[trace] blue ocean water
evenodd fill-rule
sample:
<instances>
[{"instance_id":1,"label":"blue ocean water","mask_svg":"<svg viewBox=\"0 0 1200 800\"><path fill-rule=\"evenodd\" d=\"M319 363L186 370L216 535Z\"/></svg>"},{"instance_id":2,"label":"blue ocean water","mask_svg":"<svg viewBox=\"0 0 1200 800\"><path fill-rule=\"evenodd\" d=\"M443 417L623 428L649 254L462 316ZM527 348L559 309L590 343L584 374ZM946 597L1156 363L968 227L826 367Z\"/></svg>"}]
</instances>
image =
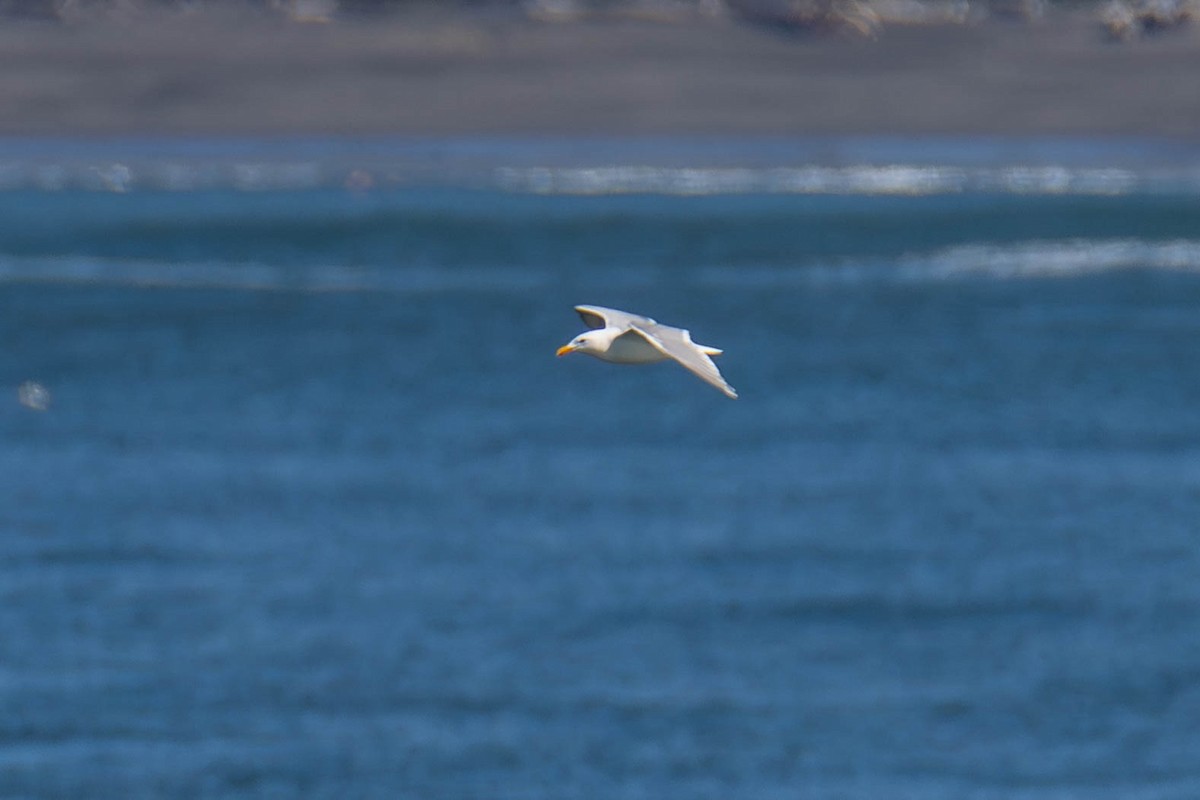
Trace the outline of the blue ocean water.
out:
<instances>
[{"instance_id":1,"label":"blue ocean water","mask_svg":"<svg viewBox=\"0 0 1200 800\"><path fill-rule=\"evenodd\" d=\"M0 798L1030 798L1194 798L1200 795L1200 152L1162 142L845 141L7 142L0 150ZM574 303L614 305L690 328L696 340L725 348L719 364L742 398L733 402L675 366L619 367L553 351L581 330Z\"/></svg>"}]
</instances>

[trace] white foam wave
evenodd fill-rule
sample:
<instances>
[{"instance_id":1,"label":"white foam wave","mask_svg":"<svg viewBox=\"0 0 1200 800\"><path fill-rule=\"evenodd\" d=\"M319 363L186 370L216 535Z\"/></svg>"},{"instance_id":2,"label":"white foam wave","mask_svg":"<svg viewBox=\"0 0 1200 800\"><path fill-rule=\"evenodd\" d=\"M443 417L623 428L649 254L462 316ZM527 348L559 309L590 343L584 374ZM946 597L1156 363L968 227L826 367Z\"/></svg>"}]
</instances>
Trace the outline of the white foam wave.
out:
<instances>
[{"instance_id":1,"label":"white foam wave","mask_svg":"<svg viewBox=\"0 0 1200 800\"><path fill-rule=\"evenodd\" d=\"M1200 193L1200 167L1150 168L1014 164L998 166L961 166L918 163L800 164L777 166L665 166L617 164L538 166L472 165L432 172L427 164L342 162L299 159L260 159L218 160L163 158L149 159L54 161L0 161L0 190L128 192L133 191L182 192L223 189L250 192L344 188L354 191L427 185L457 185L519 193L586 196L595 195L654 194L686 196L754 194L915 196L974 192L1031 195L1117 195L1160 192Z\"/></svg>"},{"instance_id":2,"label":"white foam wave","mask_svg":"<svg viewBox=\"0 0 1200 800\"><path fill-rule=\"evenodd\" d=\"M675 195L768 194L828 195L902 195L915 196L972 192L1033 195L1120 195L1138 192L1175 191L1200 192L1200 171L1137 171L1125 168L1016 165L978 168L900 163L877 165L771 167L767 168L618 166L501 168L496 171L496 185L508 191L556 195L660 194Z\"/></svg>"},{"instance_id":3,"label":"white foam wave","mask_svg":"<svg viewBox=\"0 0 1200 800\"><path fill-rule=\"evenodd\" d=\"M537 270L512 268L445 268L411 267L376 269L335 265L288 267L257 263L181 262L73 258L0 259L0 283L40 283L171 288L210 288L254 291L319 292L375 292L405 294L437 293L456 291L523 292L542 287L550 276Z\"/></svg>"},{"instance_id":4,"label":"white foam wave","mask_svg":"<svg viewBox=\"0 0 1200 800\"><path fill-rule=\"evenodd\" d=\"M1161 270L1200 274L1200 240L1151 241L1135 239L1028 241L1002 245L961 245L923 253L909 253L899 257L776 266L735 265L698 268L695 281L710 287L773 288L880 282L925 282L973 279L1054 279L1131 270ZM281 266L261 263L139 261L80 257L24 258L0 258L0 283L45 283L302 292L375 292L409 294L465 291L524 292L543 288L561 277L552 268L499 266L462 268L410 267L371 268L340 265ZM654 271L614 266L602 272L603 285L630 288L652 284L656 279Z\"/></svg>"},{"instance_id":5,"label":"white foam wave","mask_svg":"<svg viewBox=\"0 0 1200 800\"><path fill-rule=\"evenodd\" d=\"M921 253L909 253L897 258L847 261L780 267L732 266L707 268L701 271L699 280L709 286L780 288L819 285L885 282L934 282L977 278L998 280L1066 278L1134 270L1155 270L1200 273L1200 240L1151 241L1135 239L1093 240L1028 241L1002 245L962 245Z\"/></svg>"},{"instance_id":6,"label":"white foam wave","mask_svg":"<svg viewBox=\"0 0 1200 800\"><path fill-rule=\"evenodd\" d=\"M322 188L345 179L345 170L329 170L314 161L251 161L217 162L171 160L138 162L134 161L97 160L72 162L0 162L0 190L27 190L50 191L75 190L122 193L139 190L184 192L189 191L231 189L241 191L289 191Z\"/></svg>"},{"instance_id":7,"label":"white foam wave","mask_svg":"<svg viewBox=\"0 0 1200 800\"><path fill-rule=\"evenodd\" d=\"M927 255L911 255L900 260L899 269L901 276L922 279L982 276L997 278L1053 278L1138 269L1200 272L1200 240L1151 241L1135 239L1101 240L1032 241L1008 245L968 245L953 247Z\"/></svg>"}]
</instances>

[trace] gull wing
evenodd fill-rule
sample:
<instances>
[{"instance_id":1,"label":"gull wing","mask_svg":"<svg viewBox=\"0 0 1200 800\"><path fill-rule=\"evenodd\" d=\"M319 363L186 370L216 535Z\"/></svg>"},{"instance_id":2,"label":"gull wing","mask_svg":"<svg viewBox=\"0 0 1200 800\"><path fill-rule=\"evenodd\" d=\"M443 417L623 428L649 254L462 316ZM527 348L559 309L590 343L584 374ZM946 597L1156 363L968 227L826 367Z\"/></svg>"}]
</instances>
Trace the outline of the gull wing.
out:
<instances>
[{"instance_id":1,"label":"gull wing","mask_svg":"<svg viewBox=\"0 0 1200 800\"><path fill-rule=\"evenodd\" d=\"M636 325L654 326L658 324L652 319L631 313L598 306L584 305L578 305L575 309L589 328L594 329L610 327L615 327L624 329Z\"/></svg>"},{"instance_id":2,"label":"gull wing","mask_svg":"<svg viewBox=\"0 0 1200 800\"><path fill-rule=\"evenodd\" d=\"M642 336L648 343L705 381L719 389L732 399L738 398L737 392L723 378L715 363L696 345L692 342L689 331L655 323L649 325L634 323L631 327L631 331Z\"/></svg>"}]
</instances>

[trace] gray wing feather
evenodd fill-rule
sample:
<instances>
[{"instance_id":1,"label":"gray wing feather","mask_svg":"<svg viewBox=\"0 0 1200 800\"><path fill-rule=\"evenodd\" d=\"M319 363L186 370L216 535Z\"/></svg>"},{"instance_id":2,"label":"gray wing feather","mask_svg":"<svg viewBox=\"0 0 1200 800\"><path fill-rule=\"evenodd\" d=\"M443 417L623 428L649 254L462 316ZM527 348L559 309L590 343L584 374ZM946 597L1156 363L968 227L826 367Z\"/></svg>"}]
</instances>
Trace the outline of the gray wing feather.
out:
<instances>
[{"instance_id":1,"label":"gray wing feather","mask_svg":"<svg viewBox=\"0 0 1200 800\"><path fill-rule=\"evenodd\" d=\"M652 319L631 313L598 306L580 305L574 308L580 315L586 325L591 329L610 327L627 328L637 325L654 326L658 324Z\"/></svg>"},{"instance_id":2,"label":"gray wing feather","mask_svg":"<svg viewBox=\"0 0 1200 800\"><path fill-rule=\"evenodd\" d=\"M737 398L737 392L723 378L715 363L693 343L687 330L656 324L633 323L630 328L647 340L650 344L694 374L722 391L731 398Z\"/></svg>"}]
</instances>

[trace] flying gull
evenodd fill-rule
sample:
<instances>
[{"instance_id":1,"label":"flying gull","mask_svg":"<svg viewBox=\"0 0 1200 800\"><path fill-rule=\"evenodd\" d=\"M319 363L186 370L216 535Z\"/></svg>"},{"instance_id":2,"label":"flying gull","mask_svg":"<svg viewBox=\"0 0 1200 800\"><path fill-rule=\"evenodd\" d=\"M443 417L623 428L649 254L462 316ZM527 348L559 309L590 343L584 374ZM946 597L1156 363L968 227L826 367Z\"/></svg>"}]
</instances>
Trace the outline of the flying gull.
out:
<instances>
[{"instance_id":1,"label":"flying gull","mask_svg":"<svg viewBox=\"0 0 1200 800\"><path fill-rule=\"evenodd\" d=\"M652 363L672 359L731 398L737 398L737 393L723 378L710 356L722 354L720 349L694 344L687 330L660 324L653 319L622 311L597 306L581 305L574 307L590 329L556 350L560 357L572 352L581 352L609 362L627 364Z\"/></svg>"}]
</instances>

